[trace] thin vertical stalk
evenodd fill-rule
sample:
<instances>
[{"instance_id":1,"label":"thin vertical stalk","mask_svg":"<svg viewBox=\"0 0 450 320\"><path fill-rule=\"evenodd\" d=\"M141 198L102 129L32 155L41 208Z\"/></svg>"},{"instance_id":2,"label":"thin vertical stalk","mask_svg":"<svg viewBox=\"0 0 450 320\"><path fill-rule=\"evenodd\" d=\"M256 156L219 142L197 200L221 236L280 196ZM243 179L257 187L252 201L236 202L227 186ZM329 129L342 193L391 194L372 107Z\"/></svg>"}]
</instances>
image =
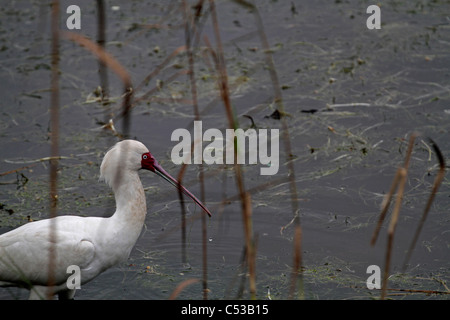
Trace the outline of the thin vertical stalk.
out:
<instances>
[{"instance_id":1,"label":"thin vertical stalk","mask_svg":"<svg viewBox=\"0 0 450 320\"><path fill-rule=\"evenodd\" d=\"M394 237L399 215L404 192L408 170L415 139L418 135L414 132L410 137L407 151L406 153L404 165L397 170L395 177L388 195L386 197L383 204L383 208L377 225L371 240L371 244L374 245L376 241L380 227L383 221L391 200L396 189L397 189L397 193L396 200L389 225L388 230L388 238L385 259L385 266L383 276L381 298L385 300L390 267Z\"/></svg>"},{"instance_id":2,"label":"thin vertical stalk","mask_svg":"<svg viewBox=\"0 0 450 320\"><path fill-rule=\"evenodd\" d=\"M251 197L249 192L245 192L245 199L244 204L246 207L244 208L245 216L244 218L248 220L244 225L246 229L245 236L246 234L247 253L248 259L248 271L250 276L249 283L251 298L254 299L256 298L256 281L255 277L256 273L256 253L252 227L252 216Z\"/></svg>"},{"instance_id":3,"label":"thin vertical stalk","mask_svg":"<svg viewBox=\"0 0 450 320\"><path fill-rule=\"evenodd\" d=\"M207 227L206 216L203 212L202 215L202 267L203 272L202 277L203 297L204 301L208 299L208 279L207 246ZM204 175L200 174L202 175L200 179L202 179Z\"/></svg>"},{"instance_id":4,"label":"thin vertical stalk","mask_svg":"<svg viewBox=\"0 0 450 320\"><path fill-rule=\"evenodd\" d=\"M56 218L58 209L57 206L58 202L57 187L58 155L59 157L59 14L60 8L58 0L52 1L51 22L51 32L52 36L51 45L51 96L50 117L51 129L50 133L51 147L50 174L50 218ZM56 244L57 240L56 233L56 219L51 219L51 226L49 234L49 247L48 284L47 299L51 299L53 295L53 287L55 284L55 277L54 273L56 257Z\"/></svg>"},{"instance_id":5,"label":"thin vertical stalk","mask_svg":"<svg viewBox=\"0 0 450 320\"><path fill-rule=\"evenodd\" d=\"M219 73L219 84L221 95L223 101L230 128L236 129L237 125L236 121L235 121L230 99L227 75L226 66L223 54L223 50L214 0L209 0L210 11L217 47L215 58L217 72ZM237 152L234 152L234 166L237 186L238 186L242 209L244 229L247 252L252 252L252 254L247 254L248 261L248 265L255 266L255 261L250 260L254 260L252 235L248 233L252 231L251 224L252 224L251 217L249 210L251 207L250 197L246 195L243 176L241 168L237 163ZM256 299L256 279L255 268L249 269L250 295L252 299ZM236 138L235 140L234 146L236 151Z\"/></svg>"},{"instance_id":6,"label":"thin vertical stalk","mask_svg":"<svg viewBox=\"0 0 450 320\"><path fill-rule=\"evenodd\" d=\"M189 13L189 8L185 0L183 0L183 15L185 23L185 33L186 49L189 66L189 76L192 100L194 110L195 120L200 120L200 115L198 106L197 91L195 77L194 64L193 49L191 45L191 21ZM203 273L202 277L203 297L204 301L208 299L208 292L207 275L208 271L207 266L207 226L205 214L202 214L202 267ZM199 178L200 182L200 193L201 201L205 203L205 191L204 182L203 163L200 163L200 170ZM193 20L192 25L192 29L195 30L195 23ZM182 200L182 194L180 193L181 198Z\"/></svg>"},{"instance_id":7,"label":"thin vertical stalk","mask_svg":"<svg viewBox=\"0 0 450 320\"><path fill-rule=\"evenodd\" d=\"M372 246L374 246L378 237L379 232L388 210L393 196L398 186L400 179L400 172L401 171L397 170L389 192L385 197L383 201L382 208L377 225L372 236L371 243Z\"/></svg>"},{"instance_id":8,"label":"thin vertical stalk","mask_svg":"<svg viewBox=\"0 0 450 320\"><path fill-rule=\"evenodd\" d=\"M186 244L186 209L184 203L182 189L181 187L183 179L187 166L186 164L183 164L181 168L177 177L178 185L179 183L178 192L180 200L181 210L181 234L182 260L182 264L186 267L188 263L187 259ZM191 146L191 153L192 155L192 150L193 146Z\"/></svg>"},{"instance_id":9,"label":"thin vertical stalk","mask_svg":"<svg viewBox=\"0 0 450 320\"><path fill-rule=\"evenodd\" d=\"M297 280L301 281L302 253L301 255L302 230L300 220L297 187L295 183L295 174L294 165L292 161L292 151L288 125L284 115L285 115L282 95L278 77L267 37L264 28L264 24L257 8L254 4L243 1L237 1L252 9L254 14L260 40L265 53L266 63L271 79L274 92L274 100L281 115L282 133L286 157L291 197L292 212L294 213L294 217L293 221L295 230L293 243L294 251L293 263L291 275L291 283L289 296L292 298L294 294L297 284Z\"/></svg>"},{"instance_id":10,"label":"thin vertical stalk","mask_svg":"<svg viewBox=\"0 0 450 320\"><path fill-rule=\"evenodd\" d=\"M105 47L106 37L105 32L106 20L106 16L104 2L103 0L97 0L97 17L98 21L97 28L97 43L103 50ZM101 100L104 105L108 105L109 95L109 88L107 68L106 63L100 59L98 60L99 68L99 73L101 89ZM106 112L104 120L106 124L112 117L110 107L108 107Z\"/></svg>"},{"instance_id":11,"label":"thin vertical stalk","mask_svg":"<svg viewBox=\"0 0 450 320\"><path fill-rule=\"evenodd\" d=\"M386 251L385 261L385 265L382 284L382 290L381 299L385 299L390 268L390 264L391 260L392 252L394 237L399 215L401 204L403 197L405 184L406 180L407 172L406 168L399 168L398 174L399 180L399 187L394 208L388 230L388 239Z\"/></svg>"},{"instance_id":12,"label":"thin vertical stalk","mask_svg":"<svg viewBox=\"0 0 450 320\"><path fill-rule=\"evenodd\" d=\"M125 139L129 138L130 122L130 113L132 106L133 89L130 81L129 83L125 83L124 88L124 95L123 100L121 117L123 118L123 130L122 128L124 140Z\"/></svg>"}]
</instances>

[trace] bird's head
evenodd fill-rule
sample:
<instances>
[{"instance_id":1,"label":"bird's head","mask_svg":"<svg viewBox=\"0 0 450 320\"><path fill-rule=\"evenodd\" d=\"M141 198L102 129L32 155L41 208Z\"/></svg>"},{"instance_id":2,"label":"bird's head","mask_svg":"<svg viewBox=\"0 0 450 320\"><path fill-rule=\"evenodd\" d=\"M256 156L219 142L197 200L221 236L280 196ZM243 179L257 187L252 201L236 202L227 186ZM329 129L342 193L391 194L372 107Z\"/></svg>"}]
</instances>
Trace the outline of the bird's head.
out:
<instances>
[{"instance_id":1,"label":"bird's head","mask_svg":"<svg viewBox=\"0 0 450 320\"><path fill-rule=\"evenodd\" d=\"M211 212L190 192L175 179L162 168L144 144L135 140L123 140L115 144L105 155L100 168L100 176L114 189L115 183L120 183L120 177L117 173L125 174L130 171L137 171L141 169L145 169L153 172L170 183L189 197L195 202L211 217Z\"/></svg>"}]
</instances>

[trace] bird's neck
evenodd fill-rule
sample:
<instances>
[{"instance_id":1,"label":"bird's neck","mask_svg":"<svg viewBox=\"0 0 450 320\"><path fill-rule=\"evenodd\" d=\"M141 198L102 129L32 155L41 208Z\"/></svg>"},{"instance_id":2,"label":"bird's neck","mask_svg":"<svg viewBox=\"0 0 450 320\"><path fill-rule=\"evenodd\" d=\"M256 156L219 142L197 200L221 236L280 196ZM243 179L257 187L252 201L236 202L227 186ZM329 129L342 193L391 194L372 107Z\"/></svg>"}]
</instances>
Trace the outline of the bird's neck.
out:
<instances>
[{"instance_id":1,"label":"bird's neck","mask_svg":"<svg viewBox=\"0 0 450 320\"><path fill-rule=\"evenodd\" d=\"M116 203L116 211L112 218L119 221L122 228L126 229L131 228L138 229L138 231L134 230L132 231L135 232L140 233L142 226L143 226L146 214L146 201L144 191L139 177L137 172L124 172L124 173L120 181L113 186Z\"/></svg>"}]
</instances>

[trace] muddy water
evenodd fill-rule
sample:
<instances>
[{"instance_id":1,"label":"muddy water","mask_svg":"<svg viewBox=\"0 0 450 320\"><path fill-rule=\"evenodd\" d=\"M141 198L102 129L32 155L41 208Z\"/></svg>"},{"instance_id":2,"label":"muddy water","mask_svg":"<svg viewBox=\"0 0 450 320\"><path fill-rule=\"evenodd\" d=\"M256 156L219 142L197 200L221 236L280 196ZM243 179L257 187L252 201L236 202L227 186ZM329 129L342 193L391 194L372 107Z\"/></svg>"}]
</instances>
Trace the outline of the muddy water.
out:
<instances>
[{"instance_id":1,"label":"muddy water","mask_svg":"<svg viewBox=\"0 0 450 320\"><path fill-rule=\"evenodd\" d=\"M379 292L366 290L367 266L378 265L383 269L386 244L386 222L375 247L369 245L384 194L388 192L397 167L403 163L410 134L415 130L423 134L416 141L410 167L401 214L395 237L390 286L394 288L446 291L444 283L449 281L449 233L450 191L447 177L442 183L405 275L400 273L403 259L426 203L439 165L426 137L433 138L447 160L449 155L449 51L449 5L444 1L385 4L381 8L381 30L369 30L366 26L366 3L361 1L303 2L257 1L280 84L291 142L303 237L303 297L307 299L366 299L379 296ZM0 42L1 115L0 119L1 173L28 166L18 172L0 176L0 231L5 232L28 221L45 218L48 213L48 166L46 162L29 162L49 156L50 54L49 11L37 1L19 1L6 4L0 9ZM107 216L114 212L114 199L106 186L98 182L99 165L106 150L118 140L111 132L99 129L110 113L118 115L121 105L122 84L112 72L108 73L111 104L105 106L96 101L93 93L100 84L97 61L87 50L63 39L60 64L61 156L59 182L60 214ZM127 263L108 270L77 293L77 299L166 299L181 281L202 277L202 247L200 209L188 204L186 258L183 262L180 208L176 194L172 187L149 172L141 172L149 209L143 232ZM273 87L253 13L238 3L217 1L217 10L233 104L240 127L250 128L249 114L258 128L282 128L280 121L269 117L275 110ZM285 145L280 141L280 169L274 177L259 175L260 165L243 167L246 188L250 190L270 182L270 186L252 193L253 232L257 241L257 298L284 299L288 297L293 247L293 225L285 228L293 218L289 184L276 180L287 176ZM177 48L185 44L182 14L173 2L126 1L117 5L107 2L106 48L129 72L135 87ZM244 242L241 205L236 199L237 190L232 169L215 165L205 165L206 204L214 211L207 223L208 297L214 299L249 297L242 261ZM137 104L131 114L130 136L144 142L167 171L176 176L180 167L171 162L170 153L174 145L170 135L177 128L190 128L194 119L187 75L169 81L172 75L189 67L185 55L179 55L134 96L138 97L159 85L152 95L153 100ZM204 129L228 127L223 105L218 96L212 59L205 57L205 43L201 41L195 56L198 95ZM79 2L82 18L80 34L96 39L96 7ZM199 195L198 166L190 165L184 183L195 194ZM188 299L202 299L201 282L186 288L178 297ZM203 32L214 46L215 40L209 14L204 14ZM0 296L4 299L24 298L24 291L1 289ZM441 299L446 295L403 294L392 298ZM65 30L65 7L78 1L61 1L61 28ZM121 131L122 121L117 118L116 127Z\"/></svg>"}]
</instances>

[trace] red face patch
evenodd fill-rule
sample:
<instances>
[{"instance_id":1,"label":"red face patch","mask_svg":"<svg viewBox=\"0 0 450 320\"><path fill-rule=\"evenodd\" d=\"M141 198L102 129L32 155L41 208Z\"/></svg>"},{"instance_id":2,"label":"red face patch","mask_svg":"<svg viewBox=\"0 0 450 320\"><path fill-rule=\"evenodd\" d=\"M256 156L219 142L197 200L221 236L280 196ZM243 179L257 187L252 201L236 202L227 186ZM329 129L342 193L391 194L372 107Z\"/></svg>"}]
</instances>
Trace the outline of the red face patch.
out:
<instances>
[{"instance_id":1,"label":"red face patch","mask_svg":"<svg viewBox=\"0 0 450 320\"><path fill-rule=\"evenodd\" d=\"M141 168L149 170L153 172L155 171L154 165L155 163L155 159L149 152L147 153L142 154L141 163Z\"/></svg>"}]
</instances>

